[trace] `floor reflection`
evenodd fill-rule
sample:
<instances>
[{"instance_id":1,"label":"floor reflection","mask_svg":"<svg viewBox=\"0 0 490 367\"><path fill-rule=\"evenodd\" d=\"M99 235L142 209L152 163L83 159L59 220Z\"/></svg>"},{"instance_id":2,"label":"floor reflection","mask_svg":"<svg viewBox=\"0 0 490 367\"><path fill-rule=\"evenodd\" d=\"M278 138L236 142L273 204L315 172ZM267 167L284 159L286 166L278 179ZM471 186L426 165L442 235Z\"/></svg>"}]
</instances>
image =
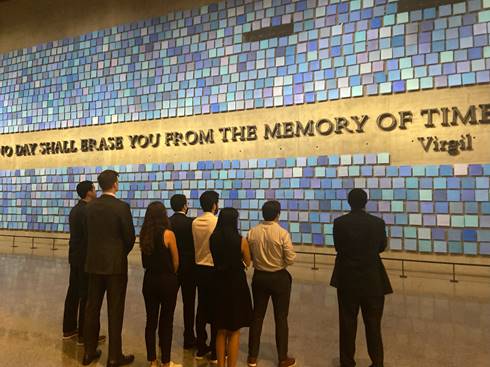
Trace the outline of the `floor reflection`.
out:
<instances>
[{"instance_id":1,"label":"floor reflection","mask_svg":"<svg viewBox=\"0 0 490 367\"><path fill-rule=\"evenodd\" d=\"M390 275L396 293L387 298L383 323L387 367L455 366L488 367L490 359L490 284L488 278L462 277L460 283L450 283L447 277L434 274L412 274L406 279L400 279L397 272ZM76 345L76 340L61 341L61 321L68 274L68 266L63 252L46 252L45 256L38 250L35 255L28 252L11 254L6 251L0 252L0 366L4 367L25 365L50 366L79 366L84 349ZM298 366L311 367L338 366L338 332L335 290L327 285L332 267L324 266L318 271L311 271L311 265L299 264L290 268L294 278L290 319L290 354L297 358ZM147 366L144 337L145 310L141 293L142 274L137 253L130 258L130 271L124 324L123 347L125 352L135 354L136 360L133 366ZM182 304L179 296L175 319L172 359L186 367L207 366L207 361L195 361L191 352L182 350ZM271 304L264 326L259 362L261 367L277 366ZM366 367L370 365L366 350L362 321L359 325L357 358L358 366ZM242 330L240 366L245 366L248 331ZM103 356L96 366L104 366L107 358L107 344L102 344ZM102 329L107 332L105 305L102 314Z\"/></svg>"}]
</instances>

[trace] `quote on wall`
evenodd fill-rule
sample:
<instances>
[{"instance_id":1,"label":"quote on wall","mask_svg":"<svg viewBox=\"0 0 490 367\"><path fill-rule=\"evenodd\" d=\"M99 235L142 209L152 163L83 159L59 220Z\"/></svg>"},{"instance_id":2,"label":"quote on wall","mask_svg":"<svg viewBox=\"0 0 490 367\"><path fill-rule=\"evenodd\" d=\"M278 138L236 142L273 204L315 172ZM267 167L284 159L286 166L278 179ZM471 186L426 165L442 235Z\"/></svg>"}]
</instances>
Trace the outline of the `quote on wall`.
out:
<instances>
[{"instance_id":1,"label":"quote on wall","mask_svg":"<svg viewBox=\"0 0 490 367\"><path fill-rule=\"evenodd\" d=\"M39 156L77 153L143 149L156 149L168 147L180 147L213 144L220 142L226 144L236 144L241 142L266 141L286 139L300 139L313 136L328 137L343 135L364 134L371 125L380 132L389 133L397 130L408 131L418 124L422 129L416 130L427 132L416 137L419 148L426 152L438 152L456 156L462 152L475 150L474 137L469 131L461 134L461 129L450 138L441 138L434 132L455 127L469 127L475 125L490 125L490 104L471 105L465 109L454 107L437 107L418 110L417 112L407 110L394 113L386 112L373 116L363 114L350 116L337 116L299 121L284 121L259 125L244 125L196 130L158 132L138 134L70 139L42 141L0 146L0 156L5 159L11 159L16 157Z\"/></svg>"}]
</instances>

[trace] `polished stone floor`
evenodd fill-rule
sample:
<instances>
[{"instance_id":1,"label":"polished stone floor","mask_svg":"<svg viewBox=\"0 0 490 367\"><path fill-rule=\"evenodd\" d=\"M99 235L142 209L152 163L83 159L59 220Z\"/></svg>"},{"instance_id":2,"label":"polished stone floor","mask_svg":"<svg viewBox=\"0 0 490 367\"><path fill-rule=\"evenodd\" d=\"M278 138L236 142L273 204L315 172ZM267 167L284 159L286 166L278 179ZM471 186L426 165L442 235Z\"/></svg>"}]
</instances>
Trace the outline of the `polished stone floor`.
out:
<instances>
[{"instance_id":1,"label":"polished stone floor","mask_svg":"<svg viewBox=\"0 0 490 367\"><path fill-rule=\"evenodd\" d=\"M437 271L410 273L408 279L400 279L398 270L389 271L396 292L387 298L383 323L387 367L460 367L490 367L490 279L488 275L460 277L460 283L449 283L447 274L438 274ZM0 366L79 366L83 350L72 341L61 341L61 321L68 274L65 251L15 249L0 244ZM319 271L312 271L310 264L300 263L290 268L294 278L290 318L290 354L297 358L299 367L323 367L338 366L338 329L335 291L328 284L332 266L323 265ZM138 255L135 250L131 255L129 281L124 325L123 342L125 352L136 354L135 366L146 366L144 336L145 312L141 294L142 274ZM183 363L185 367L206 366L207 362L194 361L192 353L182 350L182 306L180 300L176 308L172 360ZM272 315L269 310L263 332L259 367L277 366ZM359 322L357 360L360 367L368 367L370 363L367 355L362 322ZM243 330L239 366L246 366L246 345L248 330ZM108 346L102 345L103 355L97 366L105 365ZM103 330L107 330L105 306L102 323Z\"/></svg>"}]
</instances>

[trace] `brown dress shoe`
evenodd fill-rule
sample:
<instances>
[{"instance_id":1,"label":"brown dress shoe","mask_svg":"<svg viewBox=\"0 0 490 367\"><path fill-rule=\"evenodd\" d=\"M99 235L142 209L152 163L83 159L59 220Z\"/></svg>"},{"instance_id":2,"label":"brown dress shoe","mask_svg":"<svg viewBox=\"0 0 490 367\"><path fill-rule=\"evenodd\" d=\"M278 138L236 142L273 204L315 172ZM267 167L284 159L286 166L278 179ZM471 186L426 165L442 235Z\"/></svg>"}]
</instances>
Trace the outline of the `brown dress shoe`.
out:
<instances>
[{"instance_id":1,"label":"brown dress shoe","mask_svg":"<svg viewBox=\"0 0 490 367\"><path fill-rule=\"evenodd\" d=\"M66 332L63 332L63 340L67 340L72 338L78 335L78 329L70 331Z\"/></svg>"},{"instance_id":2,"label":"brown dress shoe","mask_svg":"<svg viewBox=\"0 0 490 367\"><path fill-rule=\"evenodd\" d=\"M296 362L295 358L288 357L284 360L279 362L278 366L281 367L292 367L296 366Z\"/></svg>"},{"instance_id":3,"label":"brown dress shoe","mask_svg":"<svg viewBox=\"0 0 490 367\"><path fill-rule=\"evenodd\" d=\"M247 359L247 363L249 367L256 367L257 365L257 358L255 357L250 357L250 355Z\"/></svg>"}]
</instances>

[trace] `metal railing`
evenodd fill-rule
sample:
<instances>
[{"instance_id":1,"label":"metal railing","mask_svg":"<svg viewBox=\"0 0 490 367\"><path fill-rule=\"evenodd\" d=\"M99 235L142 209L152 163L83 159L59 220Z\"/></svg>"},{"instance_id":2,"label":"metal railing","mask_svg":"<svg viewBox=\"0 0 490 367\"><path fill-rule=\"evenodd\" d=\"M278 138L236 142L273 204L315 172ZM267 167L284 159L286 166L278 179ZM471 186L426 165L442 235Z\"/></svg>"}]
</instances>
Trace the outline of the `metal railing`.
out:
<instances>
[{"instance_id":1,"label":"metal railing","mask_svg":"<svg viewBox=\"0 0 490 367\"><path fill-rule=\"evenodd\" d=\"M441 261L425 260L407 259L391 257L381 257L382 260L401 262L401 271L400 278L407 278L407 274L405 268L405 263L421 263L443 265L447 265L452 267L451 273L451 277L450 282L455 283L459 282L456 278L456 266L467 267L473 267L490 268L490 264L476 264L457 262ZM317 263L316 257L319 256L335 257L337 254L329 253L323 253L304 251L296 251L297 254L308 255L313 255L313 263L312 270L319 270Z\"/></svg>"},{"instance_id":2,"label":"metal railing","mask_svg":"<svg viewBox=\"0 0 490 367\"><path fill-rule=\"evenodd\" d=\"M490 265L482 264L475 264L458 262L426 260L420 259L408 259L392 257L382 257L382 260L400 262L401 264L401 271L400 278L407 278L407 274L405 268L405 263L419 263L443 265L451 266L451 277L450 282L455 283L459 282L456 278L456 266L461 267L473 267L490 268ZM0 233L0 237L12 237L12 242L10 247L15 248L20 247L16 243L17 239L27 238L30 239L31 245L30 249L33 250L37 249L36 240L47 240L51 241L51 250L55 251L59 249L56 245L58 241L68 241L67 237L38 236ZM317 263L317 256L334 257L337 255L333 253L323 253L308 251L296 251L297 254L306 255L313 255L313 265L311 269L315 271L319 270Z\"/></svg>"},{"instance_id":3,"label":"metal railing","mask_svg":"<svg viewBox=\"0 0 490 367\"><path fill-rule=\"evenodd\" d=\"M47 240L51 241L51 251L55 251L59 249L56 245L56 240L60 240L68 241L68 238L57 237L43 236L22 235L20 234L10 234L0 233L0 237L12 237L12 242L10 247L14 248L21 247L16 243L18 238L19 239L25 238L30 239L31 245L30 249L34 250L38 248L36 245L35 240Z\"/></svg>"}]
</instances>

